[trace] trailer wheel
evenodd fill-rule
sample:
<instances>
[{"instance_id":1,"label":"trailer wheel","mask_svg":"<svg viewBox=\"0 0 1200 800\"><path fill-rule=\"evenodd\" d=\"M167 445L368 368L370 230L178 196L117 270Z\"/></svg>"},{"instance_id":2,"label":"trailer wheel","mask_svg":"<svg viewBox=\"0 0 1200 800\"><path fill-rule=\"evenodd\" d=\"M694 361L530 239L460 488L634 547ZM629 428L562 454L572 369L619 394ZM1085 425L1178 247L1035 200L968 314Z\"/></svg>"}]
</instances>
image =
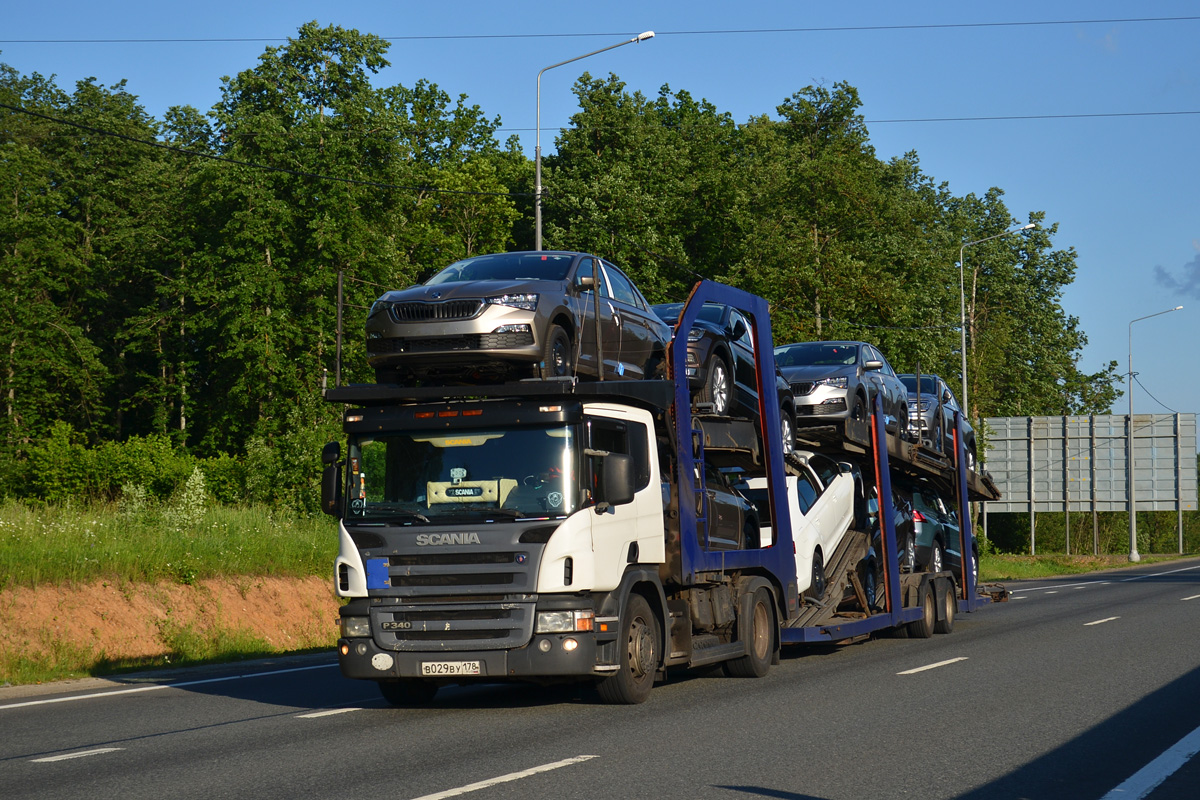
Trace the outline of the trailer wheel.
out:
<instances>
[{"instance_id":1,"label":"trailer wheel","mask_svg":"<svg viewBox=\"0 0 1200 800\"><path fill-rule=\"evenodd\" d=\"M748 629L746 638L747 654L726 664L726 671L729 676L742 678L757 678L765 676L769 670L774 639L773 630L773 618L770 593L764 588L759 588L753 596L749 618L745 623Z\"/></svg>"},{"instance_id":2,"label":"trailer wheel","mask_svg":"<svg viewBox=\"0 0 1200 800\"><path fill-rule=\"evenodd\" d=\"M624 643L620 658L620 669L612 675L600 681L597 687L598 693L602 701L609 704L635 704L643 702L649 697L658 665L659 637L657 620L643 596L631 593L621 624L621 635L617 643Z\"/></svg>"},{"instance_id":3,"label":"trailer wheel","mask_svg":"<svg viewBox=\"0 0 1200 800\"><path fill-rule=\"evenodd\" d=\"M540 378L568 377L573 373L572 357L572 347L569 337L561 326L552 324L548 327L543 359L540 369Z\"/></svg>"},{"instance_id":4,"label":"trailer wheel","mask_svg":"<svg viewBox=\"0 0 1200 800\"><path fill-rule=\"evenodd\" d=\"M432 701L438 690L438 686L433 682L417 679L401 679L390 681L379 681L378 686L383 697L391 705L397 707L409 707L426 705Z\"/></svg>"},{"instance_id":5,"label":"trailer wheel","mask_svg":"<svg viewBox=\"0 0 1200 800\"><path fill-rule=\"evenodd\" d=\"M948 634L952 632L954 626L956 611L956 597L953 584L950 584L943 593L942 610L942 618L936 621L934 628L934 633L939 634Z\"/></svg>"},{"instance_id":6,"label":"trailer wheel","mask_svg":"<svg viewBox=\"0 0 1200 800\"><path fill-rule=\"evenodd\" d=\"M933 583L928 583L925 590L922 605L922 617L908 624L908 633L910 638L930 638L933 634L936 623L936 610Z\"/></svg>"}]
</instances>

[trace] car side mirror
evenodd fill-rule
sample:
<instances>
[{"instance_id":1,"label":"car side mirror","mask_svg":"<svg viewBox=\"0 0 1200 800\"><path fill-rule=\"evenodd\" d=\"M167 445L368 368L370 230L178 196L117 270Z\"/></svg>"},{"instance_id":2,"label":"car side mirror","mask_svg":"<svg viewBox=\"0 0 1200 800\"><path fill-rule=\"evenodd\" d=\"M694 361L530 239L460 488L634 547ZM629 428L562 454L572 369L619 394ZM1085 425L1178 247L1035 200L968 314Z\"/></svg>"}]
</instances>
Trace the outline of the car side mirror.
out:
<instances>
[{"instance_id":1,"label":"car side mirror","mask_svg":"<svg viewBox=\"0 0 1200 800\"><path fill-rule=\"evenodd\" d=\"M870 371L873 370L881 370L883 366L883 362L879 360L869 360L864 362L863 366L864 370Z\"/></svg>"},{"instance_id":2,"label":"car side mirror","mask_svg":"<svg viewBox=\"0 0 1200 800\"><path fill-rule=\"evenodd\" d=\"M589 291L593 289L595 285L595 279L593 275L587 274L581 274L577 276L575 283L576 287L581 291Z\"/></svg>"},{"instance_id":3,"label":"car side mirror","mask_svg":"<svg viewBox=\"0 0 1200 800\"><path fill-rule=\"evenodd\" d=\"M737 319L733 325L731 330L730 337L735 340L740 338L748 331L745 322L741 319Z\"/></svg>"}]
</instances>

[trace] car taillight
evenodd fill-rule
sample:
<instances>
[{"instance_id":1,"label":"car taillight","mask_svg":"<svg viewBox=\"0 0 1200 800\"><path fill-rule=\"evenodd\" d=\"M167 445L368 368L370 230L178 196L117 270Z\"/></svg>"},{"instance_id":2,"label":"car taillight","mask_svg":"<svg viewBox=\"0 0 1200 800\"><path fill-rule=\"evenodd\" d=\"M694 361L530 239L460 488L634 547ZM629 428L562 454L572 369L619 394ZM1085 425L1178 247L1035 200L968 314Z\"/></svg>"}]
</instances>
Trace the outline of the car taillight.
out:
<instances>
[{"instance_id":1,"label":"car taillight","mask_svg":"<svg viewBox=\"0 0 1200 800\"><path fill-rule=\"evenodd\" d=\"M926 522L927 518L919 511L914 511L913 518L915 522Z\"/></svg>"}]
</instances>

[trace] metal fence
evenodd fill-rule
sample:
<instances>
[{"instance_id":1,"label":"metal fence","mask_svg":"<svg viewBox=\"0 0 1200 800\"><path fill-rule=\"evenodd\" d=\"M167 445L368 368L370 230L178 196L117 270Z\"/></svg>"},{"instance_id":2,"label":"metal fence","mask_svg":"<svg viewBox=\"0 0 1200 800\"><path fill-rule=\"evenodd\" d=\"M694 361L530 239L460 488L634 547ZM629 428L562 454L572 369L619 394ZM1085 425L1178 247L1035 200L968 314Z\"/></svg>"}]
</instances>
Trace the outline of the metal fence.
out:
<instances>
[{"instance_id":1,"label":"metal fence","mask_svg":"<svg viewBox=\"0 0 1200 800\"><path fill-rule=\"evenodd\" d=\"M1030 514L1031 551L1033 547L1033 514L1041 512L1092 512L1125 511L1129 509L1128 452L1128 415L1097 415L1087 416L986 418L987 446L984 466L1001 492L1001 499L985 504L984 525L988 514L1011 512ZM1177 511L1182 532L1182 513L1197 509L1197 441L1196 414L1135 415L1133 416L1133 480L1137 511Z\"/></svg>"}]
</instances>

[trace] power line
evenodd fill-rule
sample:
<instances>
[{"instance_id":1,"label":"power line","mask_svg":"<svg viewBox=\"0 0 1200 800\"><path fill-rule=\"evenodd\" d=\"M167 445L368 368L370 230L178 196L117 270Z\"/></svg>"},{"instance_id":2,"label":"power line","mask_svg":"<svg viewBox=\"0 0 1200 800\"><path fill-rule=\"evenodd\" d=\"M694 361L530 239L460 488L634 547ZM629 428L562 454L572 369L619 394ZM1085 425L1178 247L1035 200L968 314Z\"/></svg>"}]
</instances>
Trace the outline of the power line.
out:
<instances>
[{"instance_id":1,"label":"power line","mask_svg":"<svg viewBox=\"0 0 1200 800\"><path fill-rule=\"evenodd\" d=\"M1197 21L1200 16L1125 18L961 23L845 26L657 31L656 36L762 35L767 34L821 33L933 30L1002 28L1009 27L1041 27L1071 25ZM103 44L174 43L262 43L291 41L290 37L223 37L201 38L164 37L158 38L46 39L0 39L0 44ZM387 41L450 41L544 39L626 36L631 32L595 32L419 35L383 36L377 37Z\"/></svg>"}]
</instances>

